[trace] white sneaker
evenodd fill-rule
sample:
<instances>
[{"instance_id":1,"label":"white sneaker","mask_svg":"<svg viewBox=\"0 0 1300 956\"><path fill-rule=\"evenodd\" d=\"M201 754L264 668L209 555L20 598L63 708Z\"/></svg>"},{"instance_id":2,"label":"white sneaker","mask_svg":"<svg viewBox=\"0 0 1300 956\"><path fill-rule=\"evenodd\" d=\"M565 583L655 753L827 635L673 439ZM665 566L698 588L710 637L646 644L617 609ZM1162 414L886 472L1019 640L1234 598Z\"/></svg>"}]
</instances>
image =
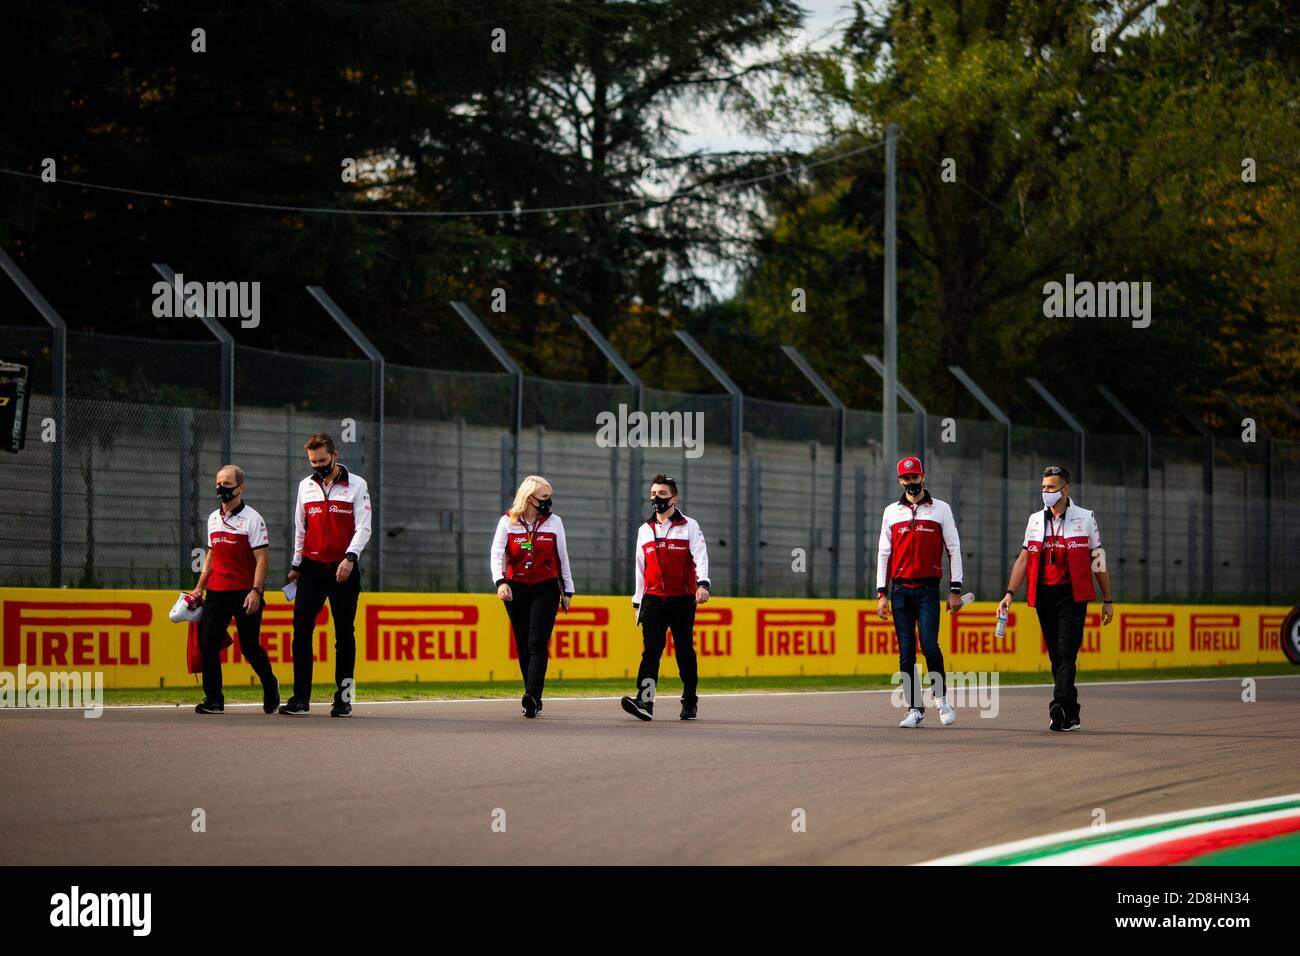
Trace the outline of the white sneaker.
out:
<instances>
[{"instance_id":1,"label":"white sneaker","mask_svg":"<svg viewBox=\"0 0 1300 956\"><path fill-rule=\"evenodd\" d=\"M910 709L908 713L898 726L905 728L914 728L920 726L924 718L924 711L917 709Z\"/></svg>"},{"instance_id":2,"label":"white sneaker","mask_svg":"<svg viewBox=\"0 0 1300 956\"><path fill-rule=\"evenodd\" d=\"M942 725L947 726L953 724L957 718L956 710L946 701L946 697L941 697L936 700L937 707L940 719Z\"/></svg>"}]
</instances>

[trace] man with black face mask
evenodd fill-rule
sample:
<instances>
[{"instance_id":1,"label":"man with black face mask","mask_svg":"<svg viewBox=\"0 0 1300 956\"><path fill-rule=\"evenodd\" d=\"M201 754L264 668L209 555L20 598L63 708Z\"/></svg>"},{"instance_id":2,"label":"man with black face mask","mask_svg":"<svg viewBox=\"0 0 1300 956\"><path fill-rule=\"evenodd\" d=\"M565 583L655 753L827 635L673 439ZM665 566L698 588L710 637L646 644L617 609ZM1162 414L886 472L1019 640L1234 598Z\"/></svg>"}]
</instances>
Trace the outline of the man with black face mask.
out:
<instances>
[{"instance_id":1,"label":"man with black face mask","mask_svg":"<svg viewBox=\"0 0 1300 956\"><path fill-rule=\"evenodd\" d=\"M366 481L340 464L334 443L328 434L316 433L304 445L312 473L300 482L295 510L295 546L288 579L297 586L293 620L294 694L279 713L291 716L308 714L313 672L313 635L317 616L328 598L335 628L335 668L336 686L330 717L351 717L354 692L355 640L354 622L360 594L360 571L355 566L371 535L371 505Z\"/></svg>"},{"instance_id":2,"label":"man with black face mask","mask_svg":"<svg viewBox=\"0 0 1300 956\"><path fill-rule=\"evenodd\" d=\"M244 473L238 466L226 465L216 473L216 494L221 504L208 518L208 544L198 582L190 595L203 598L203 615L198 625L204 699L195 709L198 714L224 713L220 652L228 645L227 629L233 616L236 623L240 651L262 682L264 712L270 714L279 706L279 688L267 655L259 640L263 605L262 597L268 568L268 531L262 516L243 501Z\"/></svg>"},{"instance_id":3,"label":"man with black face mask","mask_svg":"<svg viewBox=\"0 0 1300 956\"><path fill-rule=\"evenodd\" d=\"M637 677L637 694L620 699L623 710L642 721L652 720L660 660L666 646L667 634L671 631L683 689L680 720L695 720L698 712L697 681L698 668L693 642L695 607L709 601L710 589L707 549L699 524L676 509L678 490L675 479L661 473L653 479L650 489L650 501L654 515L641 525L637 536L636 567L636 591L633 600L643 632L643 653Z\"/></svg>"},{"instance_id":4,"label":"man with black face mask","mask_svg":"<svg viewBox=\"0 0 1300 956\"><path fill-rule=\"evenodd\" d=\"M956 721L956 712L946 699L944 663L938 639L939 621L939 591L943 553L948 552L950 579L947 609L954 614L961 609L962 560L959 537L949 505L932 497L924 487L925 473L919 458L908 456L897 463L898 482L903 492L900 498L884 509L878 549L878 617L888 620L892 608L900 658L900 670L909 711L899 726L907 728L920 727L925 709L916 689L915 670L918 635L928 672L934 675L934 695L941 723L946 726Z\"/></svg>"}]
</instances>

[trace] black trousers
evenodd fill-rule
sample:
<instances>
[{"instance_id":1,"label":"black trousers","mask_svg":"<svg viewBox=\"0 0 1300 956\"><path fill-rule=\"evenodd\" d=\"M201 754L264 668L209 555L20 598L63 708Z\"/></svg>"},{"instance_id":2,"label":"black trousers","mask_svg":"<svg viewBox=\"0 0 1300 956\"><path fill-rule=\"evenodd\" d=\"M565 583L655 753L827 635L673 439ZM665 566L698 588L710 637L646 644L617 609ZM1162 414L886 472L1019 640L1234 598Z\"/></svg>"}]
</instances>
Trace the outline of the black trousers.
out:
<instances>
[{"instance_id":1,"label":"black trousers","mask_svg":"<svg viewBox=\"0 0 1300 956\"><path fill-rule=\"evenodd\" d=\"M643 634L643 653L637 676L637 691L642 700L647 700L647 678L657 687L660 662L666 643L667 632L671 630L680 674L683 685L682 701L697 701L698 668L693 641L693 630L696 608L694 595L687 595L663 597L645 594L641 603L641 623Z\"/></svg>"},{"instance_id":2,"label":"black trousers","mask_svg":"<svg viewBox=\"0 0 1300 956\"><path fill-rule=\"evenodd\" d=\"M1075 681L1077 656L1082 643L1087 602L1078 602L1073 599L1071 584L1066 583L1058 585L1040 585L1037 590L1036 608L1054 679L1054 693L1049 708L1060 704L1067 718L1077 719L1081 713Z\"/></svg>"},{"instance_id":3,"label":"black trousers","mask_svg":"<svg viewBox=\"0 0 1300 956\"><path fill-rule=\"evenodd\" d=\"M512 599L504 604L512 627L521 673L525 686L525 693L537 700L541 700L548 663L548 645L560 603L561 591L558 578L529 585L522 582L508 582L512 592Z\"/></svg>"},{"instance_id":4,"label":"black trousers","mask_svg":"<svg viewBox=\"0 0 1300 956\"><path fill-rule=\"evenodd\" d=\"M358 562L345 582L338 582L335 577L339 562L325 563L302 559L293 616L293 638L294 678L293 697L305 702L310 700L313 674L313 636L315 619L328 598L335 631L335 685L341 689L345 680L353 679L356 650L354 626L360 591L361 569Z\"/></svg>"},{"instance_id":5,"label":"black trousers","mask_svg":"<svg viewBox=\"0 0 1300 956\"><path fill-rule=\"evenodd\" d=\"M248 614L243 606L248 590L208 590L204 599L203 614L199 624L199 644L202 661L202 682L205 698L214 701L223 701L222 667L220 657L227 628L233 616L236 623L240 652L256 674L264 687L272 686L275 681L267 653L260 643L260 629L263 605L253 614Z\"/></svg>"}]
</instances>

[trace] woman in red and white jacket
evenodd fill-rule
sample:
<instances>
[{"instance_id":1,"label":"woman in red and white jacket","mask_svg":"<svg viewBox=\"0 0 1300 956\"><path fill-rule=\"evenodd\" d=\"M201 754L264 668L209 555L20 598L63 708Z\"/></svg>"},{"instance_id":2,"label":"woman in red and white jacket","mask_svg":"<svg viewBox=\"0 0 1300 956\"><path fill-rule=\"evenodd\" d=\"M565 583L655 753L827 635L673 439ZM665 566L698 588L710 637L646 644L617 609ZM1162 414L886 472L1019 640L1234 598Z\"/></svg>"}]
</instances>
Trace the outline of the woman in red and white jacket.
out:
<instances>
[{"instance_id":1,"label":"woman in red and white jacket","mask_svg":"<svg viewBox=\"0 0 1300 956\"><path fill-rule=\"evenodd\" d=\"M542 476L529 475L520 484L510 509L498 522L491 550L491 569L498 596L504 603L512 628L525 689L521 703L523 716L534 719L542 711L542 696L548 660L548 644L559 607L568 611L574 591L563 523L559 516L551 513L553 489Z\"/></svg>"}]
</instances>

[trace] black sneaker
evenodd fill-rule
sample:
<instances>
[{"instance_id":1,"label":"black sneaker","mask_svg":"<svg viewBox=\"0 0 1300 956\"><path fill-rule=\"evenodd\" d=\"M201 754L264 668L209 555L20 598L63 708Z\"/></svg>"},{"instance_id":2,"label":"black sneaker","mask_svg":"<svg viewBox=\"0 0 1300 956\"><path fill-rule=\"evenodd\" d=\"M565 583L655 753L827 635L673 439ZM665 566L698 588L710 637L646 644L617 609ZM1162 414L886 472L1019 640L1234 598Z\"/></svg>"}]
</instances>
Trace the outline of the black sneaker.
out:
<instances>
[{"instance_id":1,"label":"black sneaker","mask_svg":"<svg viewBox=\"0 0 1300 956\"><path fill-rule=\"evenodd\" d=\"M1082 726L1079 717L1076 715L1065 720L1061 728L1062 731L1073 731L1078 729Z\"/></svg>"},{"instance_id":2,"label":"black sneaker","mask_svg":"<svg viewBox=\"0 0 1300 956\"><path fill-rule=\"evenodd\" d=\"M263 707L265 715L275 713L281 702L278 680L273 676L271 685L263 685Z\"/></svg>"},{"instance_id":3,"label":"black sneaker","mask_svg":"<svg viewBox=\"0 0 1300 956\"><path fill-rule=\"evenodd\" d=\"M206 699L195 707L196 714L220 714L224 713L224 702L219 700L215 700Z\"/></svg>"},{"instance_id":4,"label":"black sneaker","mask_svg":"<svg viewBox=\"0 0 1300 956\"><path fill-rule=\"evenodd\" d=\"M302 701L295 697L291 697L288 702L278 709L278 713L282 715L297 716L301 716L306 715L309 711L309 703Z\"/></svg>"},{"instance_id":5,"label":"black sneaker","mask_svg":"<svg viewBox=\"0 0 1300 956\"><path fill-rule=\"evenodd\" d=\"M543 708L543 701L539 697L536 701L536 710L537 716L540 716Z\"/></svg>"},{"instance_id":6,"label":"black sneaker","mask_svg":"<svg viewBox=\"0 0 1300 956\"><path fill-rule=\"evenodd\" d=\"M1049 726L1049 730L1059 732L1065 730L1066 716L1062 707L1058 704L1053 704L1049 710L1050 721Z\"/></svg>"},{"instance_id":7,"label":"black sneaker","mask_svg":"<svg viewBox=\"0 0 1300 956\"><path fill-rule=\"evenodd\" d=\"M536 717L540 709L538 702L529 694L523 695L521 703L523 716L531 719Z\"/></svg>"},{"instance_id":8,"label":"black sneaker","mask_svg":"<svg viewBox=\"0 0 1300 956\"><path fill-rule=\"evenodd\" d=\"M693 720L697 719L698 699L687 700L683 699L680 717L681 720Z\"/></svg>"},{"instance_id":9,"label":"black sneaker","mask_svg":"<svg viewBox=\"0 0 1300 956\"><path fill-rule=\"evenodd\" d=\"M331 717L345 718L352 716L352 706L350 702L343 700L341 694L336 691L330 712Z\"/></svg>"},{"instance_id":10,"label":"black sneaker","mask_svg":"<svg viewBox=\"0 0 1300 956\"><path fill-rule=\"evenodd\" d=\"M621 704L623 709L628 713L644 721L649 721L653 720L653 703L643 703L637 698L625 696L621 698Z\"/></svg>"}]
</instances>

